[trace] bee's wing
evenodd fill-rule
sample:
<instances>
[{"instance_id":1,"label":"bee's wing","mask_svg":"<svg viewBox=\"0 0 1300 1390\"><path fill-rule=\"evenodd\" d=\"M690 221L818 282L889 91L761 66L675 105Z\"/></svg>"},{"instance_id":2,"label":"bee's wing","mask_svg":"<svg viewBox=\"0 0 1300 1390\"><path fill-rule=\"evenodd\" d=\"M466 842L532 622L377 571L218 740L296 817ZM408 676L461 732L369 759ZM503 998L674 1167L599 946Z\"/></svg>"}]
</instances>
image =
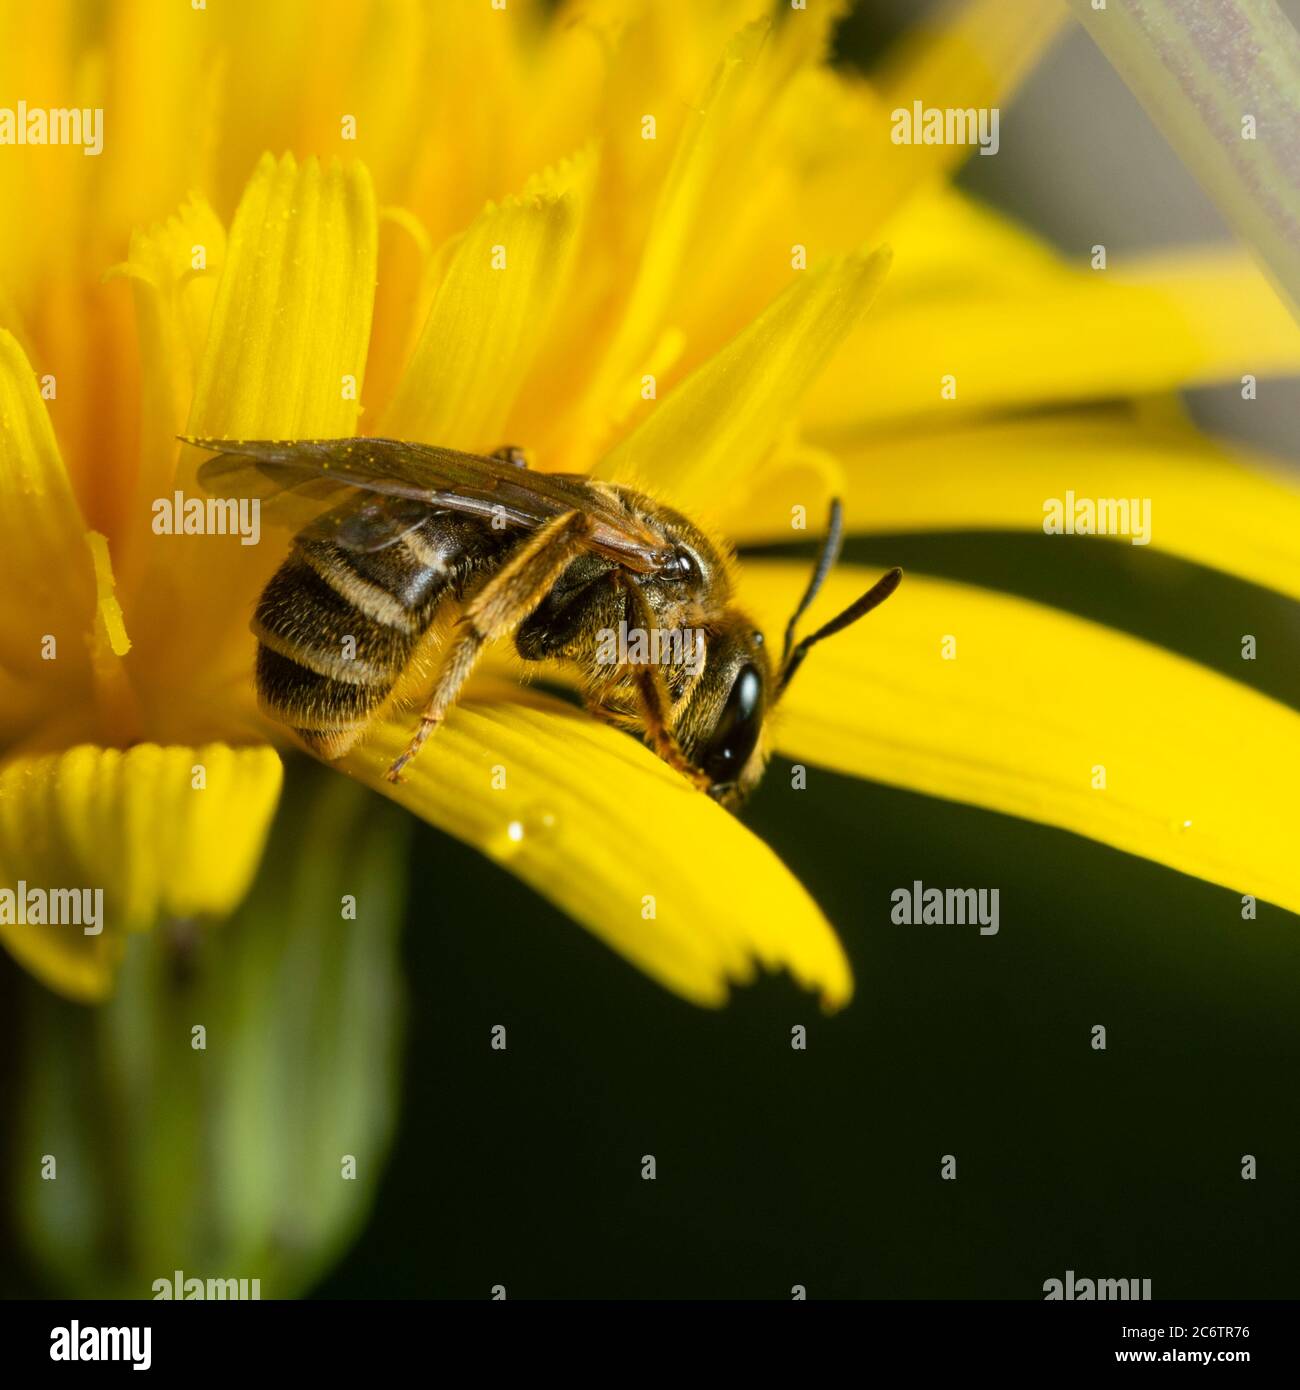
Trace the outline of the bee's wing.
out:
<instances>
[{"instance_id":1,"label":"bee's wing","mask_svg":"<svg viewBox=\"0 0 1300 1390\"><path fill-rule=\"evenodd\" d=\"M227 498L256 499L264 509L265 519L307 539L324 540L354 552L374 552L391 546L427 519L433 510L428 504L409 498L373 493L358 501L361 489L335 478L306 477L234 455L227 455L208 460L199 470L199 479L210 493Z\"/></svg>"},{"instance_id":2,"label":"bee's wing","mask_svg":"<svg viewBox=\"0 0 1300 1390\"><path fill-rule=\"evenodd\" d=\"M432 446L378 438L348 438L333 440L269 441L189 439L185 441L218 454L200 467L199 480L209 491L225 496L258 497L286 516L286 501L301 513L306 503L318 514L322 502L344 500L352 489L378 494L392 501L378 506L368 521L363 508L354 527L343 524L343 507L318 519L332 539L356 549L379 549L419 523L419 517L392 535L412 514L411 505L502 518L507 524L534 529L569 511L580 511L592 519L589 546L640 572L653 572L669 559L662 540L625 513L583 476L532 472L502 460Z\"/></svg>"}]
</instances>

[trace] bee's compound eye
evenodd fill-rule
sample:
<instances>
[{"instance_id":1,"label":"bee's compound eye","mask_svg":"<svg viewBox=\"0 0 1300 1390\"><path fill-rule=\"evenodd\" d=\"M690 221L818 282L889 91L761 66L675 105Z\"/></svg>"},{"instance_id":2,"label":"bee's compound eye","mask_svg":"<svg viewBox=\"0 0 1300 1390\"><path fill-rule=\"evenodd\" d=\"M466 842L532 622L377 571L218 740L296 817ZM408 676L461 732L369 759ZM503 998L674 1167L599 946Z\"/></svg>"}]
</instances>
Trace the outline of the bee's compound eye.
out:
<instances>
[{"instance_id":1,"label":"bee's compound eye","mask_svg":"<svg viewBox=\"0 0 1300 1390\"><path fill-rule=\"evenodd\" d=\"M684 548L679 547L671 553L671 557L663 568L659 577L675 581L682 582L699 579L699 570L693 555Z\"/></svg>"},{"instance_id":2,"label":"bee's compound eye","mask_svg":"<svg viewBox=\"0 0 1300 1390\"><path fill-rule=\"evenodd\" d=\"M701 767L713 783L730 782L738 776L752 754L761 733L763 712L763 684L761 675L755 666L746 663L738 672L712 735L702 752Z\"/></svg>"}]
</instances>

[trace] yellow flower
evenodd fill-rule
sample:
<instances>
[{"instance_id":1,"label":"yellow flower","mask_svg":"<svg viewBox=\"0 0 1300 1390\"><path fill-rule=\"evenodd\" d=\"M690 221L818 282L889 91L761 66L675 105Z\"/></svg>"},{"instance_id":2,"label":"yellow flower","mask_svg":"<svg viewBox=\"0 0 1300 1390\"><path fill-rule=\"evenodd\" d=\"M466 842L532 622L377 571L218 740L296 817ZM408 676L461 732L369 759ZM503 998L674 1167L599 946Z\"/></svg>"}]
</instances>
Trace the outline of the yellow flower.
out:
<instances>
[{"instance_id":1,"label":"yellow flower","mask_svg":"<svg viewBox=\"0 0 1300 1390\"><path fill-rule=\"evenodd\" d=\"M839 491L851 531L1041 528L1044 499L1064 494L1151 498L1153 546L1300 597L1300 494L1263 460L1233 458L1166 409L1088 410L1118 397L1144 402L1180 386L1298 368L1300 335L1243 252L1218 248L1143 260L1102 276L1071 267L945 182L960 148L892 145L889 112L900 104L987 106L1006 99L1061 18L1038 0L972 0L910 43L869 83L825 63L836 4L770 13L761 0L592 0L563 7L471 0L224 4L204 10L142 0L113 6L93 28L74 4L0 16L0 91L27 91L29 104L103 108L103 155L47 146L0 150L0 316L0 557L7 599L0 631L0 884L104 887L105 932L0 923L8 949L53 987L86 1000L106 995L127 934L164 915L222 917L247 889L277 800L284 733L261 722L252 701L249 607L283 549L153 532L153 501L195 495L198 455L175 437L331 437L363 430L479 450L524 443L539 465L636 480L737 541L790 540L792 514L816 520ZM1060 826L1297 911L1294 790L1300 771L1300 717L1277 702L1149 643L1024 600L913 574L880 613L817 651L779 710L777 748L793 758ZM399 788L382 780L410 719L394 714L341 767L503 864L672 990L709 1004L762 967L785 968L834 1007L852 992L845 952L810 896L764 844L637 743L517 680L504 658L478 681ZM806 581L805 565L768 560L744 566L744 596L771 631ZM844 604L876 576L845 565L811 616Z\"/></svg>"}]
</instances>

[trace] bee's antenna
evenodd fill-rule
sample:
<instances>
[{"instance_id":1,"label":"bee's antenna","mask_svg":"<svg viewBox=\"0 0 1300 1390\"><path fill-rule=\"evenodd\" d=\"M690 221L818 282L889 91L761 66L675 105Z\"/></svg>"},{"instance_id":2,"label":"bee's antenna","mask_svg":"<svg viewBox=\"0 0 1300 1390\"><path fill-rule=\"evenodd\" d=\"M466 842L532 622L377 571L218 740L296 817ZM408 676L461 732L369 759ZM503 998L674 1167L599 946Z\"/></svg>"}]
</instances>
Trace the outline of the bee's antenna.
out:
<instances>
[{"instance_id":1,"label":"bee's antenna","mask_svg":"<svg viewBox=\"0 0 1300 1390\"><path fill-rule=\"evenodd\" d=\"M815 599L830 571L838 559L843 539L843 506L838 498L832 498L826 534L814 571L807 588L786 627L781 662L782 670L786 667L791 657L797 623Z\"/></svg>"},{"instance_id":2,"label":"bee's antenna","mask_svg":"<svg viewBox=\"0 0 1300 1390\"><path fill-rule=\"evenodd\" d=\"M878 606L896 590L902 578L902 569L895 567L889 571L870 589L839 615L799 642L783 660L777 691L778 696L784 690L812 647L821 641L847 628ZM819 562L818 585L821 577L821 567ZM807 604L806 600L800 607L800 613Z\"/></svg>"}]
</instances>

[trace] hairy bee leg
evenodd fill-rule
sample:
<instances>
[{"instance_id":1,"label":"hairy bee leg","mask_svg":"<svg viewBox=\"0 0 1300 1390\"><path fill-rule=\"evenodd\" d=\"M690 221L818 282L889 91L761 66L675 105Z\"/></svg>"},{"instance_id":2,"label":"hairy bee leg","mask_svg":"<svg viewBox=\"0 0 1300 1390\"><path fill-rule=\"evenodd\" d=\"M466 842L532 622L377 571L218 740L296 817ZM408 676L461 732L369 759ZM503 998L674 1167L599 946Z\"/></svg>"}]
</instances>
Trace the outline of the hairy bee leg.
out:
<instances>
[{"instance_id":1,"label":"hairy bee leg","mask_svg":"<svg viewBox=\"0 0 1300 1390\"><path fill-rule=\"evenodd\" d=\"M670 715L672 703L662 669L657 665L635 665L627 668L632 674L640 705L643 725L657 755L701 790L705 790L711 785L708 776L687 757L671 727ZM622 584L636 613L637 625L648 632L654 621L654 616L636 583L629 577L622 577Z\"/></svg>"},{"instance_id":2,"label":"hairy bee leg","mask_svg":"<svg viewBox=\"0 0 1300 1390\"><path fill-rule=\"evenodd\" d=\"M616 729L649 737L656 755L688 779L700 790L706 790L710 784L707 776L687 759L674 735L655 711L665 707L660 694L652 688L643 690L639 668L625 667L632 675L632 688L635 693L635 709L626 709L607 704L599 697L589 696L584 699L584 707L592 717Z\"/></svg>"},{"instance_id":3,"label":"hairy bee leg","mask_svg":"<svg viewBox=\"0 0 1300 1390\"><path fill-rule=\"evenodd\" d=\"M653 667L638 667L633 674L640 702L644 726L657 755L675 770L683 775L699 790L707 790L711 784L708 775L693 764L683 751L675 735L666 722L667 696L661 672Z\"/></svg>"},{"instance_id":4,"label":"hairy bee leg","mask_svg":"<svg viewBox=\"0 0 1300 1390\"><path fill-rule=\"evenodd\" d=\"M461 622L463 630L451 643L442 662L431 697L421 714L419 724L405 752L388 768L387 781L400 782L403 768L414 758L455 701L487 644L506 636L531 614L564 570L585 547L585 537L591 523L585 513L574 511L561 515L537 532L492 578L469 603Z\"/></svg>"}]
</instances>

